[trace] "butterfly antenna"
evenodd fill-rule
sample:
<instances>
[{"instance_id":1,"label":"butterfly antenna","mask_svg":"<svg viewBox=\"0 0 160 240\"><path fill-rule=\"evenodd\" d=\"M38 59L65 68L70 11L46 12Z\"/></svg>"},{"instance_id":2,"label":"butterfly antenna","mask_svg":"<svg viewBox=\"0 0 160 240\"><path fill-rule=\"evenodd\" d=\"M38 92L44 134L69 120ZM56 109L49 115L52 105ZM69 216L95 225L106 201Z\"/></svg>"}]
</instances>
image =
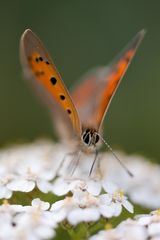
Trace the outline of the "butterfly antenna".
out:
<instances>
[{"instance_id":1,"label":"butterfly antenna","mask_svg":"<svg viewBox=\"0 0 160 240\"><path fill-rule=\"evenodd\" d=\"M134 177L134 175L132 173L123 163L118 157L115 153L111 147L103 138L99 133L98 135L103 142L107 147L113 155L115 158L120 164L130 177Z\"/></svg>"}]
</instances>

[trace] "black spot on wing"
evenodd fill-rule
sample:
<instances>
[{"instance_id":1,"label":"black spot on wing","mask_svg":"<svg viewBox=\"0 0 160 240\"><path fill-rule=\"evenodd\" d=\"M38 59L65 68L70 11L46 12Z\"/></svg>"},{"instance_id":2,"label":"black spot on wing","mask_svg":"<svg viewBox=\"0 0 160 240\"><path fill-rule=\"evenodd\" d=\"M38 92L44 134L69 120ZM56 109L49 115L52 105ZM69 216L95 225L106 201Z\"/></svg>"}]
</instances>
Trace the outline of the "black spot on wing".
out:
<instances>
[{"instance_id":1,"label":"black spot on wing","mask_svg":"<svg viewBox=\"0 0 160 240\"><path fill-rule=\"evenodd\" d=\"M56 85L57 81L58 80L54 77L51 77L50 80L53 85Z\"/></svg>"},{"instance_id":2,"label":"black spot on wing","mask_svg":"<svg viewBox=\"0 0 160 240\"><path fill-rule=\"evenodd\" d=\"M38 60L43 61L43 58L41 57L38 58L40 59Z\"/></svg>"},{"instance_id":3,"label":"black spot on wing","mask_svg":"<svg viewBox=\"0 0 160 240\"><path fill-rule=\"evenodd\" d=\"M71 110L69 109L67 109L67 113L70 115L71 114Z\"/></svg>"},{"instance_id":4,"label":"black spot on wing","mask_svg":"<svg viewBox=\"0 0 160 240\"><path fill-rule=\"evenodd\" d=\"M64 95L60 95L60 99L63 100L65 100L65 96Z\"/></svg>"}]
</instances>

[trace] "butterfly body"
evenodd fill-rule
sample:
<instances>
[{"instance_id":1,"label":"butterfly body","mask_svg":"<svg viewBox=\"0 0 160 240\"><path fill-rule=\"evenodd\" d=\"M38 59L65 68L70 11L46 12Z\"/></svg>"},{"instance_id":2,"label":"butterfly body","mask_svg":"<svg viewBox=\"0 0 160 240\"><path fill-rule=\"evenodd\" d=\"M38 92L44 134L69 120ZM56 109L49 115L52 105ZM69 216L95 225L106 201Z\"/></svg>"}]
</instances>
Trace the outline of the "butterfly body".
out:
<instances>
[{"instance_id":1,"label":"butterfly body","mask_svg":"<svg viewBox=\"0 0 160 240\"><path fill-rule=\"evenodd\" d=\"M94 152L100 144L102 139L101 136L101 131L104 119L112 99L118 87L120 82L136 52L137 49L144 36L145 32L144 30L140 31L127 46L123 51L109 66L96 69L88 74L77 88L70 94L67 89L49 54L40 40L29 28L22 35L20 43L20 55L26 79L30 82L36 92L43 100L49 109L54 123L54 125L62 140L74 142L77 149L84 152Z\"/></svg>"}]
</instances>

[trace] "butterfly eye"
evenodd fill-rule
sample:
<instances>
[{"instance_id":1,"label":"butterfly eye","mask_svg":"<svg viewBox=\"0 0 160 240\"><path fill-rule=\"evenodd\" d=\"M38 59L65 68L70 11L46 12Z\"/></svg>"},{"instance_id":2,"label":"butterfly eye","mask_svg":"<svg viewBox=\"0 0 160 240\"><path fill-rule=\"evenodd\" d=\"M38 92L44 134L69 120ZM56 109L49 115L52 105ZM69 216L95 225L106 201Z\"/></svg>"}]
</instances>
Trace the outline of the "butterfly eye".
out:
<instances>
[{"instance_id":1,"label":"butterfly eye","mask_svg":"<svg viewBox=\"0 0 160 240\"><path fill-rule=\"evenodd\" d=\"M90 145L90 146L94 145L95 147L95 145L99 140L99 136L95 130L91 129L86 129L82 136L83 141L86 145Z\"/></svg>"},{"instance_id":2,"label":"butterfly eye","mask_svg":"<svg viewBox=\"0 0 160 240\"><path fill-rule=\"evenodd\" d=\"M83 138L83 142L88 145L90 141L90 131L86 130L83 135L82 138Z\"/></svg>"},{"instance_id":3,"label":"butterfly eye","mask_svg":"<svg viewBox=\"0 0 160 240\"><path fill-rule=\"evenodd\" d=\"M95 145L99 140L99 136L96 134L95 141Z\"/></svg>"}]
</instances>

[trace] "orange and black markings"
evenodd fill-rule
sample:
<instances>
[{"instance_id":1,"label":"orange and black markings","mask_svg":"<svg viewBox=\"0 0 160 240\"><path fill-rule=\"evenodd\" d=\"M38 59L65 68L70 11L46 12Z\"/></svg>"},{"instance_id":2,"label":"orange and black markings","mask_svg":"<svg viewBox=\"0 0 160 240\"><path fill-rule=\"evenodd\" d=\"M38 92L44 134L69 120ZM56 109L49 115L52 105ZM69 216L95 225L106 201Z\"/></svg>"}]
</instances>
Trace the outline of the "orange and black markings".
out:
<instances>
[{"instance_id":1,"label":"orange and black markings","mask_svg":"<svg viewBox=\"0 0 160 240\"><path fill-rule=\"evenodd\" d=\"M67 102L67 96L66 98L65 93L63 85L61 84L61 80L59 75L54 68L52 64L48 61L44 59L37 53L33 53L28 59L32 70L36 78L46 89L50 94L63 108L64 109L66 109L66 111L70 116L72 114L72 110L70 108L70 104L68 100Z\"/></svg>"}]
</instances>

